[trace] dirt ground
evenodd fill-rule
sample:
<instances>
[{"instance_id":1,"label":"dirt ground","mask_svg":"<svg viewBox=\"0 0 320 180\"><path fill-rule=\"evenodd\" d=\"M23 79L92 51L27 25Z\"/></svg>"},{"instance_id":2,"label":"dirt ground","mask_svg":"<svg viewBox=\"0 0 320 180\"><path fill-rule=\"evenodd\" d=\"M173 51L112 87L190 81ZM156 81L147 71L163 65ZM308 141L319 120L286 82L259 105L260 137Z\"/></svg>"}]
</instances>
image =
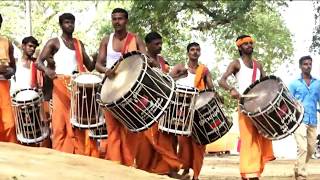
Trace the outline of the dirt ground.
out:
<instances>
[{"instance_id":1,"label":"dirt ground","mask_svg":"<svg viewBox=\"0 0 320 180\"><path fill-rule=\"evenodd\" d=\"M64 153L44 148L34 148L8 143L0 143L0 180L44 180L42 179L51 180L63 180L67 179L78 180L94 180L98 179L105 180L135 180L139 179L148 180L160 180L171 179L166 176L161 176L149 173L130 167L126 167L110 161L84 156ZM231 155L218 156L208 155L205 158L200 178L202 180L239 180L239 156ZM265 170L261 179L264 180L293 180L293 160L275 160L266 165ZM308 180L320 180L320 160L311 160L308 170L310 174Z\"/></svg>"},{"instance_id":2,"label":"dirt ground","mask_svg":"<svg viewBox=\"0 0 320 180\"><path fill-rule=\"evenodd\" d=\"M224 155L224 157L220 157L211 155L207 155L205 158L203 167L201 173L200 180L240 180L239 167L239 156ZM263 172L261 180L290 180L294 179L293 174L294 160L289 160L280 159L269 162L266 166L264 172ZM308 170L309 173L308 180L320 180L320 160L312 159L309 165Z\"/></svg>"}]
</instances>

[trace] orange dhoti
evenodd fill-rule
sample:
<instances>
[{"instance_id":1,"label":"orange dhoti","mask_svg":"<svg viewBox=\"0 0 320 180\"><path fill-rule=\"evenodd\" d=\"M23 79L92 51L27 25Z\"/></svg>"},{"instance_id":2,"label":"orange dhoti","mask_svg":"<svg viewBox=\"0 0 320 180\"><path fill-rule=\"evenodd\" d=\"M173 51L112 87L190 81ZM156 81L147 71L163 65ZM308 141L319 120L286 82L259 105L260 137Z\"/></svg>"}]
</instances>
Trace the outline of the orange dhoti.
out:
<instances>
[{"instance_id":1,"label":"orange dhoti","mask_svg":"<svg viewBox=\"0 0 320 180\"><path fill-rule=\"evenodd\" d=\"M70 81L70 76L58 76L58 78L54 79L53 83L54 83L52 99L53 101L53 105L54 109L52 115L52 143L53 149L58 150L63 152L79 154L84 154L85 148L85 131L78 129L73 129L70 120L70 93L67 88Z\"/></svg>"},{"instance_id":2,"label":"orange dhoti","mask_svg":"<svg viewBox=\"0 0 320 180\"><path fill-rule=\"evenodd\" d=\"M16 136L15 123L12 109L10 93L10 84L8 80L0 80L0 141L8 142L12 142L16 143L17 141Z\"/></svg>"},{"instance_id":3,"label":"orange dhoti","mask_svg":"<svg viewBox=\"0 0 320 180\"><path fill-rule=\"evenodd\" d=\"M114 161L127 166L133 166L134 164L135 157L140 140L139 137L141 137L141 133L135 133L131 132L124 127L117 119L115 119L111 112L107 111L105 112L105 116L107 127L108 136L107 145L107 149L105 158L108 160Z\"/></svg>"},{"instance_id":4,"label":"orange dhoti","mask_svg":"<svg viewBox=\"0 0 320 180\"><path fill-rule=\"evenodd\" d=\"M177 156L173 147L174 136L170 134L160 132L158 129L158 123L155 123L152 127L145 131L144 131L140 141L139 149L137 154L136 159L137 168L150 172L160 174L168 174L172 170L178 170L182 167L182 163L179 160Z\"/></svg>"},{"instance_id":5,"label":"orange dhoti","mask_svg":"<svg viewBox=\"0 0 320 180\"><path fill-rule=\"evenodd\" d=\"M99 158L100 155L98 147L96 140L90 138L89 135L89 130L85 130L85 155Z\"/></svg>"},{"instance_id":6,"label":"orange dhoti","mask_svg":"<svg viewBox=\"0 0 320 180\"><path fill-rule=\"evenodd\" d=\"M245 178L256 177L260 177L261 173L263 172L265 163L268 161L275 159L272 146L272 141L265 138L259 134L257 128L252 124L252 120L247 116L239 111L239 120L240 138L241 142L240 149L240 170L241 176Z\"/></svg>"},{"instance_id":7,"label":"orange dhoti","mask_svg":"<svg viewBox=\"0 0 320 180\"><path fill-rule=\"evenodd\" d=\"M189 168L193 169L194 173L193 177L195 178L193 179L198 179L202 166L205 153L205 145L201 145L196 143L195 140L193 140L191 136L187 137L188 136L179 136L178 138L179 148L178 155L179 159L183 162L183 169L189 169Z\"/></svg>"}]
</instances>

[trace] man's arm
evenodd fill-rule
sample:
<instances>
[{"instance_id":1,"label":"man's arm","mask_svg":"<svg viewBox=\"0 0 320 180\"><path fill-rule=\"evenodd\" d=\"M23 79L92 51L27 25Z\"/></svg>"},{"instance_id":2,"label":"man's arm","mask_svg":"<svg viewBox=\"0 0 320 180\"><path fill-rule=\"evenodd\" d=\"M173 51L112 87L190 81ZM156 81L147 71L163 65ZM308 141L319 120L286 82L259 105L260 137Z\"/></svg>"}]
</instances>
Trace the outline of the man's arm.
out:
<instances>
[{"instance_id":1,"label":"man's arm","mask_svg":"<svg viewBox=\"0 0 320 180\"><path fill-rule=\"evenodd\" d=\"M106 73L107 70L106 65L107 49L109 38L109 36L107 36L103 38L100 44L99 51L97 56L97 60L95 66L96 70L101 73Z\"/></svg>"},{"instance_id":2,"label":"man's arm","mask_svg":"<svg viewBox=\"0 0 320 180\"><path fill-rule=\"evenodd\" d=\"M218 83L220 87L224 88L225 90L229 91L229 92L233 98L238 99L240 98L240 94L239 93L235 88L230 86L227 82L228 77L238 72L240 68L240 65L238 60L233 60L235 61L231 62L227 68L226 72L224 73Z\"/></svg>"},{"instance_id":3,"label":"man's arm","mask_svg":"<svg viewBox=\"0 0 320 180\"><path fill-rule=\"evenodd\" d=\"M261 78L266 76L266 74L261 63L259 61L258 64L258 68L260 69L261 77Z\"/></svg>"},{"instance_id":4,"label":"man's arm","mask_svg":"<svg viewBox=\"0 0 320 180\"><path fill-rule=\"evenodd\" d=\"M83 61L85 62L83 62L87 69L87 70L91 71L95 69L95 61L91 61L85 50L85 48L82 42L80 40L82 51Z\"/></svg>"},{"instance_id":5,"label":"man's arm","mask_svg":"<svg viewBox=\"0 0 320 180\"><path fill-rule=\"evenodd\" d=\"M53 79L57 76L56 75L55 71L49 68L48 68L44 65L44 61L53 56L53 55L57 50L58 49L56 45L55 44L55 39L52 39L48 41L41 52L35 64L37 68L38 69L44 72L49 78Z\"/></svg>"},{"instance_id":6,"label":"man's arm","mask_svg":"<svg viewBox=\"0 0 320 180\"><path fill-rule=\"evenodd\" d=\"M176 65L172 68L172 69L169 74L174 80L177 80L181 78L186 77L188 73L187 71L188 71L184 66L183 64L178 64Z\"/></svg>"},{"instance_id":7,"label":"man's arm","mask_svg":"<svg viewBox=\"0 0 320 180\"><path fill-rule=\"evenodd\" d=\"M210 72L207 68L207 72L205 78L205 83L207 88L209 89L213 89L214 87L212 77Z\"/></svg>"},{"instance_id":8,"label":"man's arm","mask_svg":"<svg viewBox=\"0 0 320 180\"><path fill-rule=\"evenodd\" d=\"M9 67L8 67L6 72L2 75L7 79L10 79L12 75L14 75L16 71L16 65L14 57L14 48L11 41L7 41L9 42Z\"/></svg>"}]
</instances>

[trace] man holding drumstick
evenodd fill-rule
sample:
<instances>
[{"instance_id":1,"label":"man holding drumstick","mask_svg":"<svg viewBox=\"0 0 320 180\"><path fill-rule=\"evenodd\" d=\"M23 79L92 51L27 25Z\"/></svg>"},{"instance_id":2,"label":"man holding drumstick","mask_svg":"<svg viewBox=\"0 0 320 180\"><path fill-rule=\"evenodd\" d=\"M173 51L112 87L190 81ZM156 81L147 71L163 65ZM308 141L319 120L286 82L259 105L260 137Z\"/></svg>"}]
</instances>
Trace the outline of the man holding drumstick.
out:
<instances>
[{"instance_id":1,"label":"man holding drumstick","mask_svg":"<svg viewBox=\"0 0 320 180\"><path fill-rule=\"evenodd\" d=\"M265 138L257 132L258 131L251 121L249 117L238 111L239 115L240 141L240 172L242 179L258 179L263 171L266 162L275 159L273 152L272 145L272 141ZM238 48L241 58L233 61L228 65L226 72L222 76L218 84L223 88L228 91L233 98L239 100L242 94L245 90L248 87L255 81L265 76L265 73L260 62L256 61L252 56L253 50L253 45L254 41L250 36L246 35L240 35L236 40L236 44ZM230 86L227 82L228 77L232 75L236 77L239 86L238 90Z\"/></svg>"},{"instance_id":2,"label":"man holding drumstick","mask_svg":"<svg viewBox=\"0 0 320 180\"><path fill-rule=\"evenodd\" d=\"M111 68L124 54L129 52L138 50L146 55L146 49L144 44L142 40L136 35L132 33L127 31L128 16L128 12L124 9L120 8L115 8L111 14L111 21L115 32L103 38L100 44L98 56L97 58L96 69L98 72L103 73L108 77L112 77L114 75L114 71ZM107 149L105 158L109 160L114 161L127 166L133 166L138 146L139 140L140 142L139 136L143 134L139 133L135 133L131 132L127 129L116 119L114 117L110 111L106 111L105 114L108 135L107 144Z\"/></svg>"}]
</instances>

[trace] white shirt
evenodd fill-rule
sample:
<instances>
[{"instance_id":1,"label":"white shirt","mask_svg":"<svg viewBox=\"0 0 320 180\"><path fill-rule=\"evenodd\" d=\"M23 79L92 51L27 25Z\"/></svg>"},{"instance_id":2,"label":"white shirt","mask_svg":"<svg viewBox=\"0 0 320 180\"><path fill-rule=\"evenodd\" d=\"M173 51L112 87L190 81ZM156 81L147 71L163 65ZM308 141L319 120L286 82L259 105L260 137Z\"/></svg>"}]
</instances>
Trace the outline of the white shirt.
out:
<instances>
[{"instance_id":1,"label":"white shirt","mask_svg":"<svg viewBox=\"0 0 320 180\"><path fill-rule=\"evenodd\" d=\"M187 77L182 78L177 80L176 83L177 84L190 87L195 87L194 83L196 74L194 74L190 72L188 71L190 70L187 71L188 73Z\"/></svg>"},{"instance_id":2,"label":"white shirt","mask_svg":"<svg viewBox=\"0 0 320 180\"><path fill-rule=\"evenodd\" d=\"M65 46L65 45L61 37L58 37L59 43L60 43L60 47L58 51L55 53L53 57L55 62L55 70L56 74L68 75L72 75L74 71L77 71L77 63L75 50L72 50Z\"/></svg>"},{"instance_id":3,"label":"white shirt","mask_svg":"<svg viewBox=\"0 0 320 180\"><path fill-rule=\"evenodd\" d=\"M123 53L114 51L113 46L113 41L114 33L111 33L109 37L109 39L107 49L106 64L106 68L111 68L119 59L122 55L122 54Z\"/></svg>"},{"instance_id":4,"label":"white shirt","mask_svg":"<svg viewBox=\"0 0 320 180\"><path fill-rule=\"evenodd\" d=\"M242 59L239 59L240 64L240 68L236 75L236 77L238 84L238 91L241 95L252 83L252 81L253 69L252 69L248 67L244 64ZM255 81L256 80L260 79L260 71L258 67L257 66L256 77Z\"/></svg>"}]
</instances>

